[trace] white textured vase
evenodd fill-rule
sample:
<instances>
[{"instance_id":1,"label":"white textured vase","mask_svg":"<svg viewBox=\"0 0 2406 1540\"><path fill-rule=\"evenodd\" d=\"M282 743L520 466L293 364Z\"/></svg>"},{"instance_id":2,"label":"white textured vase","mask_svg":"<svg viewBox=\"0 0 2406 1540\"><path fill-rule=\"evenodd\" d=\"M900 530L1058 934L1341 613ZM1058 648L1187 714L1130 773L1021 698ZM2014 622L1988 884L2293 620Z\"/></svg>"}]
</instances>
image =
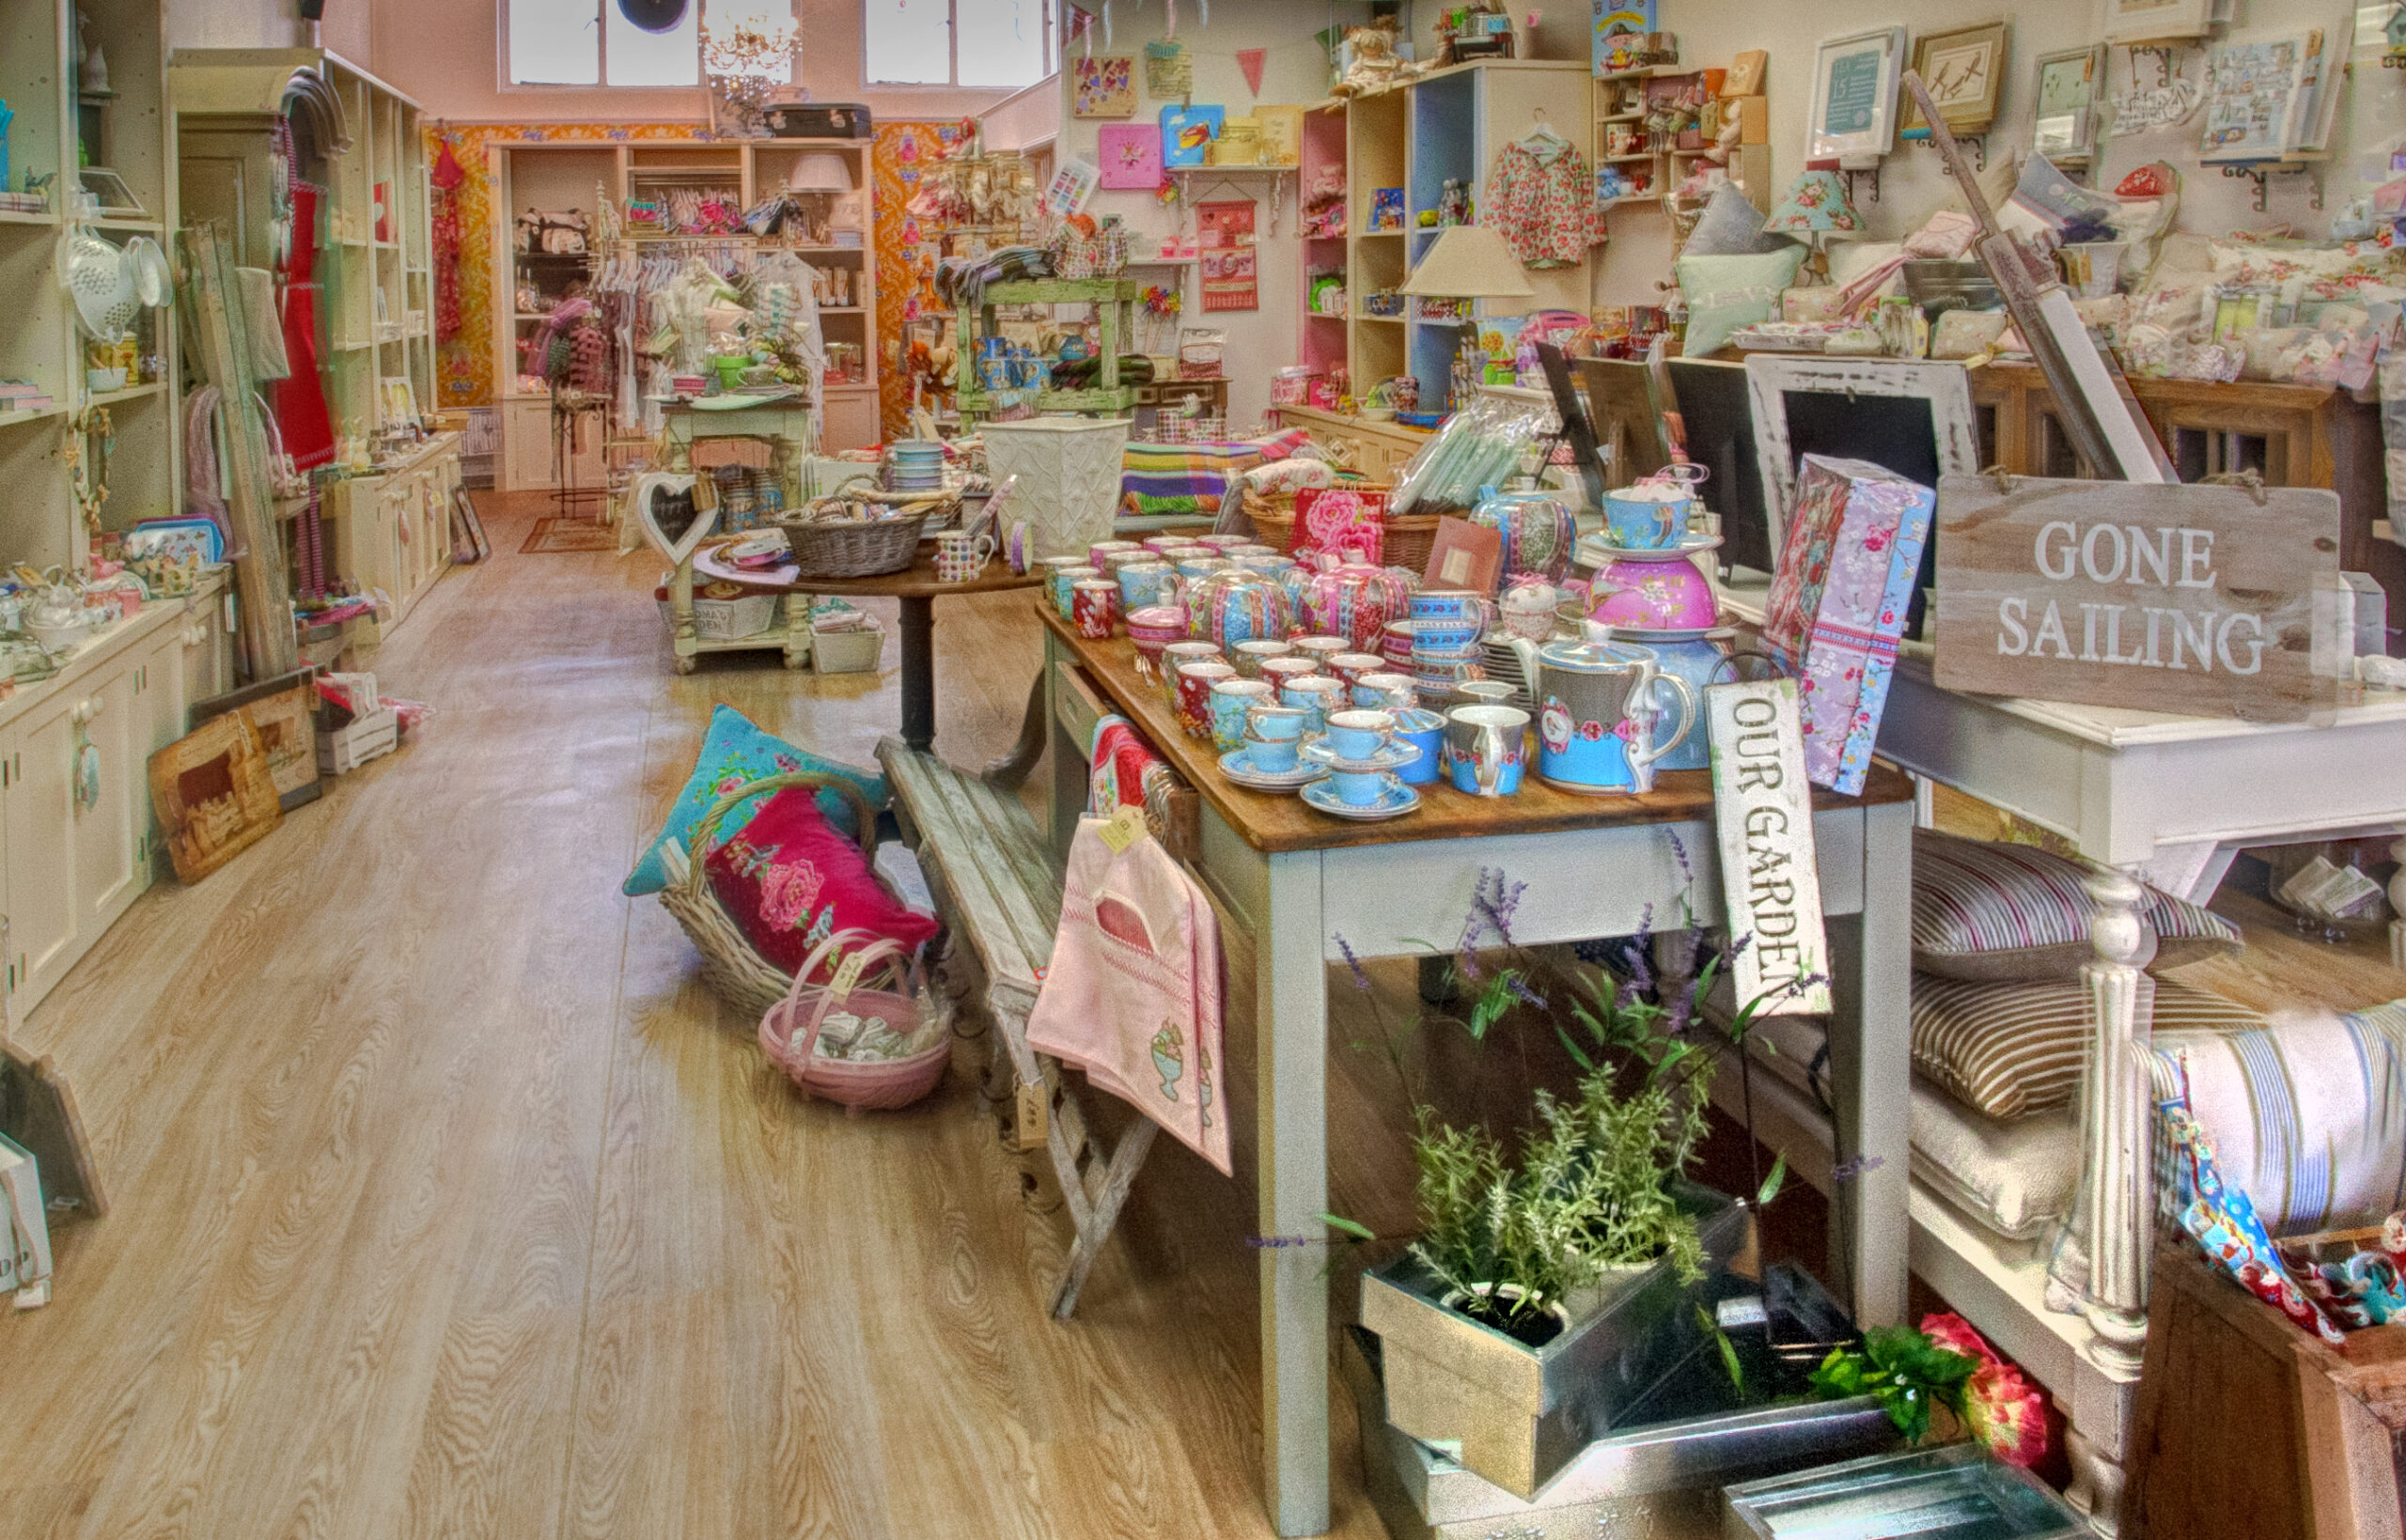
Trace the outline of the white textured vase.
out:
<instances>
[{"instance_id":1,"label":"white textured vase","mask_svg":"<svg viewBox=\"0 0 2406 1540\"><path fill-rule=\"evenodd\" d=\"M1085 553L1092 542L1110 537L1119 492L1122 456L1132 424L1124 419L1050 416L1006 423L990 423L983 427L990 474L996 486L1013 474L1019 478L1013 511L1024 517L1031 527L1033 558Z\"/></svg>"}]
</instances>

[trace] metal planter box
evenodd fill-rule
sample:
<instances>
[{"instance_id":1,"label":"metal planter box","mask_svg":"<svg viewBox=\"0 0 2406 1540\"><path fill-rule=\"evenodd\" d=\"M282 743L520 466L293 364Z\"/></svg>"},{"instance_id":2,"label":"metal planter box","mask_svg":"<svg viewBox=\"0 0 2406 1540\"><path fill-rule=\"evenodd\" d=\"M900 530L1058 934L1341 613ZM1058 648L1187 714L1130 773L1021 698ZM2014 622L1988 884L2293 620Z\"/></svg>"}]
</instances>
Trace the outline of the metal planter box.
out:
<instances>
[{"instance_id":1,"label":"metal planter box","mask_svg":"<svg viewBox=\"0 0 2406 1540\"><path fill-rule=\"evenodd\" d=\"M1585 1448L1614 1427L1618 1417L1692 1350L1701 1331L1691 1323L1705 1283L1681 1284L1667 1261L1611 1280L1600 1300L1552 1341L1535 1349L1439 1304L1440 1289L1420 1264L1408 1256L1362 1277L1361 1321L1381 1338L1388 1420L1412 1439L1459 1447L1462 1466L1525 1500ZM1745 1242L1748 1215L1733 1199L1683 1183L1676 1190L1680 1206L1698 1217L1707 1278L1726 1267Z\"/></svg>"}]
</instances>

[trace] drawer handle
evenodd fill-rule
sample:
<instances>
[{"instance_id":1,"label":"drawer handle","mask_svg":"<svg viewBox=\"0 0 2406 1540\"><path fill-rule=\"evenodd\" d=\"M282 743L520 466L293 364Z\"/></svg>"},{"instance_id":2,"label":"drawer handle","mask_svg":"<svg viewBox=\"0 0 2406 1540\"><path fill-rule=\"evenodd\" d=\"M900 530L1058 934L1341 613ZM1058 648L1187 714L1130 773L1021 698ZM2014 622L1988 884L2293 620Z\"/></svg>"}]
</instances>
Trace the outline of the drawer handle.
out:
<instances>
[{"instance_id":1,"label":"drawer handle","mask_svg":"<svg viewBox=\"0 0 2406 1540\"><path fill-rule=\"evenodd\" d=\"M70 712L70 721L79 726L87 723L99 715L105 707L104 697L90 697L77 703Z\"/></svg>"}]
</instances>

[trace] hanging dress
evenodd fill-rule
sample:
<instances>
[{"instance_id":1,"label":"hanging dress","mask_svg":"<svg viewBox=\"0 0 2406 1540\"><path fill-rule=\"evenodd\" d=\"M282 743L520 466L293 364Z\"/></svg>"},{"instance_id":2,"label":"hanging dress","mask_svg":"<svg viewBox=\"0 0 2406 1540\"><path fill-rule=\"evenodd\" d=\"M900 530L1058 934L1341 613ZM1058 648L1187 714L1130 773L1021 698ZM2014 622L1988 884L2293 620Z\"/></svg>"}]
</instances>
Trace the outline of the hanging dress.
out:
<instances>
[{"instance_id":1,"label":"hanging dress","mask_svg":"<svg viewBox=\"0 0 2406 1540\"><path fill-rule=\"evenodd\" d=\"M275 414L284 443L297 468L304 471L332 462L335 455L335 437L320 371L319 315L324 285L316 278L318 212L324 190L296 178L293 182L289 257L286 268L282 320L286 350L292 373L274 386Z\"/></svg>"}]
</instances>

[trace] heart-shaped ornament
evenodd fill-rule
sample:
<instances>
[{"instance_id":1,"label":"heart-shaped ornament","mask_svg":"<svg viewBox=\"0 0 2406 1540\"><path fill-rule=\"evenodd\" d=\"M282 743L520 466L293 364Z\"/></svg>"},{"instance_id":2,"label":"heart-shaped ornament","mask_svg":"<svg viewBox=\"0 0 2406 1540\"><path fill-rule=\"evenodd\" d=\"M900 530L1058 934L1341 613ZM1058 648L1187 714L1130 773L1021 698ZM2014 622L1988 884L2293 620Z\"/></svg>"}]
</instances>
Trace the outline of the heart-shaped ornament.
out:
<instances>
[{"instance_id":1,"label":"heart-shaped ornament","mask_svg":"<svg viewBox=\"0 0 2406 1540\"><path fill-rule=\"evenodd\" d=\"M693 498L694 475L655 472L637 476L632 491L638 521L648 541L673 563L683 564L716 525L717 509L697 510Z\"/></svg>"}]
</instances>

